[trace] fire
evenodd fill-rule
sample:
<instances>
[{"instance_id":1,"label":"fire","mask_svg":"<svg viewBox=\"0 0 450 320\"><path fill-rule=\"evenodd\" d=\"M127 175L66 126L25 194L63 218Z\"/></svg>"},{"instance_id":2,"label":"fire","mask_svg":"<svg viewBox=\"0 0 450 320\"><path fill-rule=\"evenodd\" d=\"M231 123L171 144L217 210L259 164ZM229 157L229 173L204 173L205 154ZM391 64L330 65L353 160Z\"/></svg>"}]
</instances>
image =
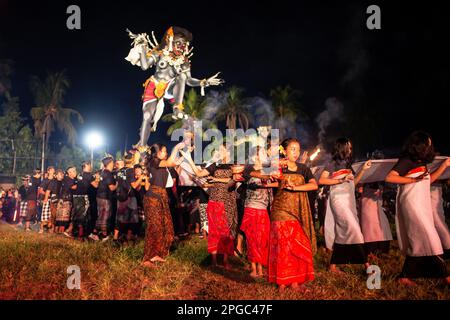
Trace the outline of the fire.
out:
<instances>
[{"instance_id":1,"label":"fire","mask_svg":"<svg viewBox=\"0 0 450 320\"><path fill-rule=\"evenodd\" d=\"M321 150L320 148L317 148L315 152L310 156L310 161L312 161L317 157Z\"/></svg>"}]
</instances>

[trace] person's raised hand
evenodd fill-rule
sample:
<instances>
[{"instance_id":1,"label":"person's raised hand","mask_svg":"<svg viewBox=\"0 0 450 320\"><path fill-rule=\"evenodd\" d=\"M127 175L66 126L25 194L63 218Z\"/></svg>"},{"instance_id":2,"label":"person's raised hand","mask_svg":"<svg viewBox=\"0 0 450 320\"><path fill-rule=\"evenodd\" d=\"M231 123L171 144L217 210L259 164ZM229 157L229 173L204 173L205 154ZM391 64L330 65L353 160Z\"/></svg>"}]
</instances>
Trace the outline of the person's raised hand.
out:
<instances>
[{"instance_id":1,"label":"person's raised hand","mask_svg":"<svg viewBox=\"0 0 450 320\"><path fill-rule=\"evenodd\" d=\"M307 162L309 154L308 151L304 151L301 156L300 159L300 163L305 164Z\"/></svg>"},{"instance_id":2,"label":"person's raised hand","mask_svg":"<svg viewBox=\"0 0 450 320\"><path fill-rule=\"evenodd\" d=\"M178 143L175 147L177 149L184 149L186 146L187 145L183 142Z\"/></svg>"},{"instance_id":3,"label":"person's raised hand","mask_svg":"<svg viewBox=\"0 0 450 320\"><path fill-rule=\"evenodd\" d=\"M370 168L371 168L372 164L372 162L373 161L370 160L366 161L363 165L362 170L366 170Z\"/></svg>"},{"instance_id":4,"label":"person's raised hand","mask_svg":"<svg viewBox=\"0 0 450 320\"><path fill-rule=\"evenodd\" d=\"M344 181L345 181L349 182L354 180L354 175L352 174L347 175L344 179Z\"/></svg>"}]
</instances>

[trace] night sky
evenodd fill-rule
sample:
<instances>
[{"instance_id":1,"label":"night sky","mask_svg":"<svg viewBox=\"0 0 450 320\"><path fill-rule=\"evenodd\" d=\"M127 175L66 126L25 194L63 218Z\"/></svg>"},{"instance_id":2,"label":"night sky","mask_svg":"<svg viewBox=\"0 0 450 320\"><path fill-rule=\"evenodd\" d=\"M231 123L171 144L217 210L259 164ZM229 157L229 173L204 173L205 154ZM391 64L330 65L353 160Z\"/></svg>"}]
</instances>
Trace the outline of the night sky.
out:
<instances>
[{"instance_id":1,"label":"night sky","mask_svg":"<svg viewBox=\"0 0 450 320\"><path fill-rule=\"evenodd\" d=\"M28 116L34 102L28 88L29 75L45 76L46 70L55 71L66 69L71 85L63 106L77 108L85 118L85 124L78 126L80 143L85 132L94 128L104 132L111 151L122 149L128 133L128 146L138 141L138 132L141 120L141 104L142 84L150 74L124 60L130 48L131 41L125 31L127 27L136 33L155 31L158 40L170 25L185 27L193 33L195 51L192 61L192 75L201 79L220 71L226 83L222 90L232 85L245 87L247 95L266 97L272 87L288 84L303 92L301 103L311 119L303 125L308 133L307 146L312 147L317 143L317 130L314 119L324 108L324 102L329 97L336 97L343 103L345 112L351 115L333 126L331 135L349 135L355 142L355 149L361 153L380 148L396 151L408 134L417 129L423 129L431 132L439 152L450 154L448 139L448 113L450 86L450 53L447 44L449 37L448 12L441 1L428 2L420 6L404 1L393 1L395 5L377 1L328 1L272 1L268 2L246 1L103 1L23 1L0 0L0 58L9 58L15 61L15 73L12 79L13 96L19 96L24 115ZM366 7L371 4L378 4L381 8L382 30L367 30L366 25ZM66 25L66 7L72 3L81 6L81 30L67 30ZM152 135L149 143L166 139L165 131L168 125L160 122L158 134ZM363 126L363 130L372 132L362 134L356 123L359 116L372 126Z\"/></svg>"}]
</instances>

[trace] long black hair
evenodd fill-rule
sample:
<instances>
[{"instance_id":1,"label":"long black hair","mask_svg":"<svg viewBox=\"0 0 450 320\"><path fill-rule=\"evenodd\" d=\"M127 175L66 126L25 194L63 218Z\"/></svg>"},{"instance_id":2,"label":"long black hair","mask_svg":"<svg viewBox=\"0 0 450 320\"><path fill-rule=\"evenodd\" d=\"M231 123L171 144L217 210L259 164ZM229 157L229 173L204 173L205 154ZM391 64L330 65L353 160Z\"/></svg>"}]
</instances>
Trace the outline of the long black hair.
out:
<instances>
[{"instance_id":1,"label":"long black hair","mask_svg":"<svg viewBox=\"0 0 450 320\"><path fill-rule=\"evenodd\" d=\"M151 147L150 145L150 151L147 155L146 157L146 161L145 161L148 172L152 164L152 163L157 157L158 152L159 152L164 148L168 149L167 148L166 145L158 143L154 143Z\"/></svg>"},{"instance_id":2,"label":"long black hair","mask_svg":"<svg viewBox=\"0 0 450 320\"><path fill-rule=\"evenodd\" d=\"M347 155L346 149L348 144L352 144L350 139L343 137L342 138L338 138L335 142L333 149L332 156L333 161L337 162L341 162L343 161L345 162L347 167L350 167L353 162L353 150L350 155Z\"/></svg>"},{"instance_id":3,"label":"long black hair","mask_svg":"<svg viewBox=\"0 0 450 320\"><path fill-rule=\"evenodd\" d=\"M422 131L415 131L407 138L402 148L401 157L406 157L416 162L431 163L434 159L436 154L434 148L431 137L431 135L426 132Z\"/></svg>"}]
</instances>

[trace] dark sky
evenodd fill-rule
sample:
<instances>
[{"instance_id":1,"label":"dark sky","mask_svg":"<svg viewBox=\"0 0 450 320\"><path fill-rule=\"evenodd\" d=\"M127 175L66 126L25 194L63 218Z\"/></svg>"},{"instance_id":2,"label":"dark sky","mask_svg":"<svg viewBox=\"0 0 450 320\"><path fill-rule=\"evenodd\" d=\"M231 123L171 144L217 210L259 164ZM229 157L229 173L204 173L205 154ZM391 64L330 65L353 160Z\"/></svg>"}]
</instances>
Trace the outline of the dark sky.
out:
<instances>
[{"instance_id":1,"label":"dark sky","mask_svg":"<svg viewBox=\"0 0 450 320\"><path fill-rule=\"evenodd\" d=\"M324 102L329 97L336 97L343 102L347 117L332 128L334 135L347 134L358 143L354 149L365 152L378 148L397 149L407 135L417 128L431 132L439 151L450 154L448 139L448 95L450 87L450 53L447 46L449 30L447 12L440 1L428 2L419 6L406 1L392 3L367 1L233 1L76 1L22 1L0 0L0 58L9 58L15 60L15 73L13 79L13 94L20 97L22 110L26 116L34 103L27 86L30 74L44 77L46 70L56 71L66 69L71 85L64 106L77 108L87 121L79 129L80 140L89 129L96 128L104 132L111 150L122 148L128 133L128 145L137 142L141 116L142 82L150 75L124 60L130 48L130 40L125 32L126 27L137 33L154 31L159 39L170 24L185 27L193 33L195 53L192 59L192 74L200 79L221 71L227 85L243 86L249 96L258 95L267 97L270 89L278 85L289 84L303 92L302 105L310 116L310 121L305 124L311 146L316 143L317 130L314 119L324 108ZM380 4L382 15L382 30L371 30L366 29L366 7L371 4ZM67 30L66 25L66 7L72 3L81 6L81 30ZM151 136L150 143L164 138L167 125L161 123L158 135ZM359 125L358 116L372 126Z\"/></svg>"}]
</instances>

